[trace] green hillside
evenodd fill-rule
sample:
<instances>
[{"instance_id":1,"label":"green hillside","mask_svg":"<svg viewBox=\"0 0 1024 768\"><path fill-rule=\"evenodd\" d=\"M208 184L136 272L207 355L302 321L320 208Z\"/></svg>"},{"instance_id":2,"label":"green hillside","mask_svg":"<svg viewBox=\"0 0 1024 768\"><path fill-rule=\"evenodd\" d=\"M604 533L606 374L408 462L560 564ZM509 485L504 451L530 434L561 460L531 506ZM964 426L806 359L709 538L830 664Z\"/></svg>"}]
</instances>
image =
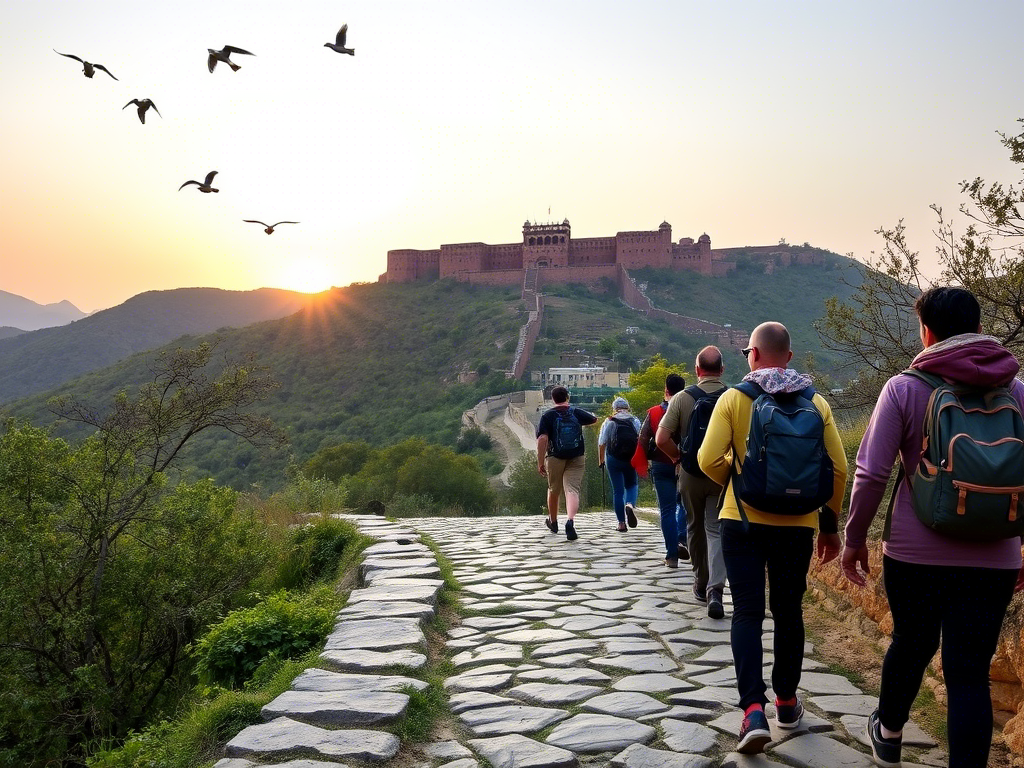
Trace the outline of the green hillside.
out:
<instances>
[{"instance_id":1,"label":"green hillside","mask_svg":"<svg viewBox=\"0 0 1024 768\"><path fill-rule=\"evenodd\" d=\"M807 353L812 354L821 370L832 371L840 362L837 356L823 348L812 323L824 315L824 303L831 295L847 300L855 290L849 285L860 285L860 275L852 259L827 253L825 266L797 266L776 269L773 274L766 274L762 265L741 255L735 271L726 277L712 278L688 272L648 269L630 271L635 280L648 283L647 293L656 307L721 324L731 323L735 327L749 331L762 322L773 320L781 322L791 331L795 366L799 367ZM732 356L735 363L742 362L742 357Z\"/></svg>"},{"instance_id":2,"label":"green hillside","mask_svg":"<svg viewBox=\"0 0 1024 768\"><path fill-rule=\"evenodd\" d=\"M51 389L79 375L106 367L133 354L163 345L185 334L203 334L227 327L241 327L260 321L283 317L304 307L314 298L306 294L267 288L250 291L230 291L212 288L186 288L163 291L149 291L131 298L122 304L69 324L0 338L0 403Z\"/></svg>"},{"instance_id":3,"label":"green hillside","mask_svg":"<svg viewBox=\"0 0 1024 768\"><path fill-rule=\"evenodd\" d=\"M26 332L18 328L10 326L0 326L0 340L17 336L24 334Z\"/></svg>"},{"instance_id":4,"label":"green hillside","mask_svg":"<svg viewBox=\"0 0 1024 768\"><path fill-rule=\"evenodd\" d=\"M360 440L384 447L414 436L451 447L457 443L461 413L486 396L526 384L511 382L500 371L509 367L526 310L518 290L445 282L406 285L362 284L330 291L317 302L288 317L205 336L182 337L165 349L216 340L219 354L236 359L252 351L282 385L261 408L291 435L289 448L264 455L227 433L198 435L189 461L198 472L240 489L257 483L270 490L282 485L290 458L302 463L323 446ZM597 288L569 285L547 289L545 318L530 367L536 371L560 363L559 354L583 349L588 361L628 369L657 353L689 367L706 338L689 336L659 320L652 320L622 304L613 284ZM734 277L707 281L689 273L641 272L659 306L749 328L768 317L780 319L791 327L799 349L803 343L822 359L821 347L809 344L811 320L822 314L826 285L835 289L837 271L818 268L784 270L785 289L802 300L786 302L742 268ZM72 393L87 404L103 409L119 390L145 382L155 349L68 382L58 389L8 404L7 413L42 424L54 422L45 402L53 394ZM727 380L746 370L737 350L727 350ZM479 382L458 384L460 371L479 371ZM57 425L57 434L73 436L70 425ZM637 326L640 332L626 335L627 326Z\"/></svg>"}]
</instances>

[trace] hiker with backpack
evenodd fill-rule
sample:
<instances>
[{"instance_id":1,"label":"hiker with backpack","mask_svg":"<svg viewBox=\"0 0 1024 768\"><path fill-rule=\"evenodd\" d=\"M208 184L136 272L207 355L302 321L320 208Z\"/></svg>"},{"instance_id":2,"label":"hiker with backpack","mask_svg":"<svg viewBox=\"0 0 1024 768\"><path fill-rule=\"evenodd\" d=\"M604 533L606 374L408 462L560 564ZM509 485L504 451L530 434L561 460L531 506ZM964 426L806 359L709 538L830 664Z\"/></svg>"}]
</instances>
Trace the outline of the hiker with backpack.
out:
<instances>
[{"instance_id":1,"label":"hiker with backpack","mask_svg":"<svg viewBox=\"0 0 1024 768\"><path fill-rule=\"evenodd\" d=\"M722 553L718 509L722 488L701 471L697 461L698 450L702 444L711 415L720 396L728 388L720 379L725 370L721 352L716 346L707 346L698 353L695 366L698 381L675 396L659 426L657 437L658 446L679 465L678 488L682 505L686 511L686 542L694 575L693 594L697 600L707 604L708 616L715 619L724 618L723 592L726 580L726 569Z\"/></svg>"},{"instance_id":2,"label":"hiker with backpack","mask_svg":"<svg viewBox=\"0 0 1024 768\"><path fill-rule=\"evenodd\" d=\"M606 470L612 487L613 506L618 523L617 531L623 532L627 530L627 525L634 528L638 525L635 510L638 494L638 475L631 462L638 443L641 423L630 411L630 406L626 398L616 397L612 403L614 412L602 425L598 440L599 466Z\"/></svg>"},{"instance_id":3,"label":"hiker with backpack","mask_svg":"<svg viewBox=\"0 0 1024 768\"><path fill-rule=\"evenodd\" d=\"M583 427L596 423L597 418L594 414L569 404L569 389L557 385L552 391L554 406L543 414L537 428L537 442L538 472L548 480L547 502L548 516L544 523L553 534L558 532L557 517L560 497L564 490L566 514L565 534L569 542L579 537L575 530L574 519L578 511L580 499L580 490L585 467Z\"/></svg>"},{"instance_id":4,"label":"hiker with backpack","mask_svg":"<svg viewBox=\"0 0 1024 768\"><path fill-rule=\"evenodd\" d=\"M659 506L661 526L666 548L665 565L670 568L677 568L682 546L679 541L675 460L657 447L656 438L660 424L669 407L671 399L685 387L685 380L679 374L671 373L666 378L663 401L648 410L641 427L639 441L631 464L640 476L644 477L650 474L655 490Z\"/></svg>"},{"instance_id":5,"label":"hiker with backpack","mask_svg":"<svg viewBox=\"0 0 1024 768\"><path fill-rule=\"evenodd\" d=\"M1024 397L1017 359L995 337L981 335L979 303L968 290L941 286L924 291L915 302L923 347L907 370L889 379L882 389L858 452L841 568L847 578L861 588L869 571L867 533L883 498L894 462L901 463L883 534L882 576L893 620L892 642L883 661L878 707L868 718L867 733L877 765L890 768L901 763L902 733L927 666L941 644L943 676L947 695L947 726L950 768L983 768L987 763L994 725L988 675L1006 609L1015 590L1024 587L1020 540L1024 529Z\"/></svg>"},{"instance_id":6,"label":"hiker with backpack","mask_svg":"<svg viewBox=\"0 0 1024 768\"><path fill-rule=\"evenodd\" d=\"M777 726L787 731L798 728L804 712L797 694L804 654L802 603L817 528L817 553L823 563L838 557L840 545L836 511L841 509L847 470L845 453L828 402L811 387L811 377L787 367L792 357L789 332L783 324L769 321L754 329L744 353L750 370L741 383L723 392L715 407L697 457L700 469L713 481L724 487L720 512L722 549L733 601L731 641L741 708L744 712L736 751L745 754L759 754L772 737L764 710L767 687L763 678L762 626L765 614L766 576L774 628L772 683Z\"/></svg>"}]
</instances>

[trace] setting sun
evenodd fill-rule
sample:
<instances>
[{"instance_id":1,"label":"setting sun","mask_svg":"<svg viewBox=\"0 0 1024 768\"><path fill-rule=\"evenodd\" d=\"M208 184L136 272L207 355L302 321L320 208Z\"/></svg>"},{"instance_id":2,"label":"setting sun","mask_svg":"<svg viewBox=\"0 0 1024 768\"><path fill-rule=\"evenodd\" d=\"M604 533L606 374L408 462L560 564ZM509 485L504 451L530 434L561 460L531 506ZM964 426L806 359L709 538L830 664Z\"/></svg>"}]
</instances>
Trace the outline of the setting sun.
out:
<instances>
[{"instance_id":1,"label":"setting sun","mask_svg":"<svg viewBox=\"0 0 1024 768\"><path fill-rule=\"evenodd\" d=\"M335 277L328 265L312 258L306 258L284 264L278 269L274 285L281 288L306 293L318 293L329 289L333 284Z\"/></svg>"}]
</instances>

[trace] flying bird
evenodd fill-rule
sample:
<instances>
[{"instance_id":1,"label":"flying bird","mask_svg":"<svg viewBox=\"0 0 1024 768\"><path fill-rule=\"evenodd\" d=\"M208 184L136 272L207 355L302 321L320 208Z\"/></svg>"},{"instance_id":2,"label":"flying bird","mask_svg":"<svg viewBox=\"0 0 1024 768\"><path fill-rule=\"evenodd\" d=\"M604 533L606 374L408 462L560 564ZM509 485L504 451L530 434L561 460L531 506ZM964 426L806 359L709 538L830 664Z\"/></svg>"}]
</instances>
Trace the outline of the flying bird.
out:
<instances>
[{"instance_id":1,"label":"flying bird","mask_svg":"<svg viewBox=\"0 0 1024 768\"><path fill-rule=\"evenodd\" d=\"M337 52L354 56L355 50L345 47L348 26L347 22L338 30L335 43L325 43L325 47L328 47Z\"/></svg>"},{"instance_id":2,"label":"flying bird","mask_svg":"<svg viewBox=\"0 0 1024 768\"><path fill-rule=\"evenodd\" d=\"M256 223L262 225L266 234L273 234L275 228L282 224L296 224L301 223L296 221L280 221L274 224L270 225L258 220L242 220L247 223Z\"/></svg>"},{"instance_id":3,"label":"flying bird","mask_svg":"<svg viewBox=\"0 0 1024 768\"><path fill-rule=\"evenodd\" d=\"M211 171L206 176L204 182L201 183L194 180L187 181L179 187L179 191L186 186L191 185L196 185L201 193L215 193L219 192L219 189L213 188L211 185L214 178L218 172L216 171Z\"/></svg>"},{"instance_id":4,"label":"flying bird","mask_svg":"<svg viewBox=\"0 0 1024 768\"><path fill-rule=\"evenodd\" d=\"M255 55L248 51L233 46L227 45L221 50L208 49L208 66L209 72L213 72L218 61L225 63L234 71L241 69L240 65L235 64L229 60L230 54L235 53L247 55Z\"/></svg>"},{"instance_id":5,"label":"flying bird","mask_svg":"<svg viewBox=\"0 0 1024 768\"><path fill-rule=\"evenodd\" d=\"M122 110L133 104L137 105L137 112L141 123L145 125L145 115L148 109L152 108L158 115L162 116L153 101L149 99L133 99L124 106Z\"/></svg>"},{"instance_id":6,"label":"flying bird","mask_svg":"<svg viewBox=\"0 0 1024 768\"><path fill-rule=\"evenodd\" d=\"M91 79L97 69L102 71L109 75L112 79L119 80L114 76L102 64L94 64L86 61L74 55L61 53L54 49L52 50L62 56L74 59L84 65L83 72L84 76Z\"/></svg>"}]
</instances>

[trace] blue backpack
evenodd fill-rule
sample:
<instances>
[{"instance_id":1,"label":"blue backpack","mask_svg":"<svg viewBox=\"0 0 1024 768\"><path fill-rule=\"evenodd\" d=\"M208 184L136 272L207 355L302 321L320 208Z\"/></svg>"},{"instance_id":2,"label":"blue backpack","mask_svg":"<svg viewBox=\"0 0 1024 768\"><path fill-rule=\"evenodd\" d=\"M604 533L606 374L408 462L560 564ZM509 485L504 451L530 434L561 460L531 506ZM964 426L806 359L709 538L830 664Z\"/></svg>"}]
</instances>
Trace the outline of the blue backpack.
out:
<instances>
[{"instance_id":1,"label":"blue backpack","mask_svg":"<svg viewBox=\"0 0 1024 768\"><path fill-rule=\"evenodd\" d=\"M833 497L834 465L826 450L824 438L824 420L812 401L814 391L811 386L799 392L769 394L754 382L743 382L734 387L753 400L746 452L743 458L742 471L734 476L734 488L741 517L746 521L741 501L761 511L777 514L804 515L821 507Z\"/></svg>"},{"instance_id":2,"label":"blue backpack","mask_svg":"<svg viewBox=\"0 0 1024 768\"><path fill-rule=\"evenodd\" d=\"M575 415L575 408L571 406L564 412L557 411L553 430L552 449L552 455L557 458L568 458L568 454L578 451L583 445L584 440L582 427Z\"/></svg>"}]
</instances>

